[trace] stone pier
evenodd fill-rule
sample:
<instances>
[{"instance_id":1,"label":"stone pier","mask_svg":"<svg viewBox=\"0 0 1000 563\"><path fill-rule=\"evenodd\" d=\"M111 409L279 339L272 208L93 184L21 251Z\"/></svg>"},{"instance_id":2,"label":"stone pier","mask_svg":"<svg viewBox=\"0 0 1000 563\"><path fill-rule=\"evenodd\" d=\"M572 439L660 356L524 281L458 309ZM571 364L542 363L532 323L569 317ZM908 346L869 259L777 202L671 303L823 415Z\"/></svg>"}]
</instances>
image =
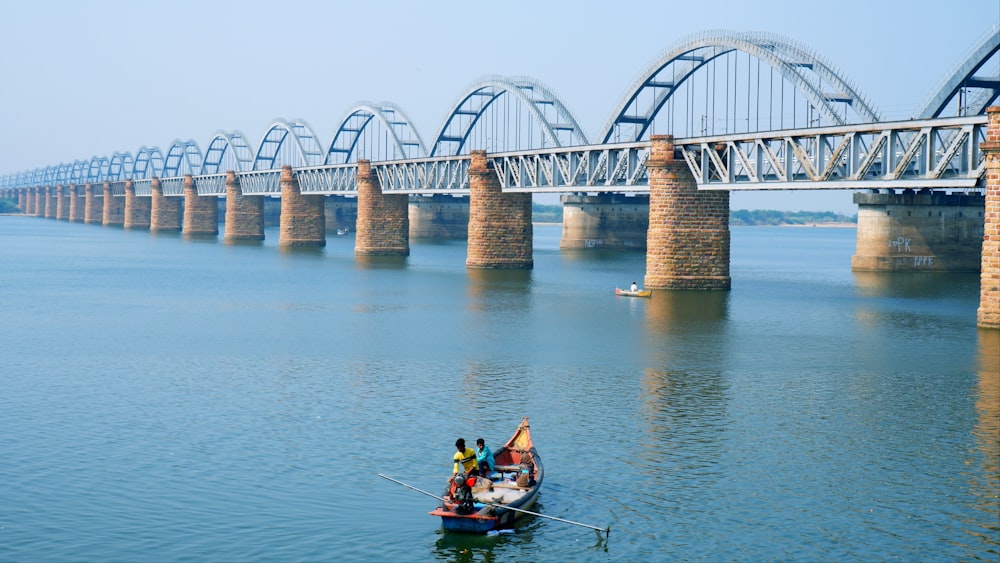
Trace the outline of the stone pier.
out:
<instances>
[{"instance_id":1,"label":"stone pier","mask_svg":"<svg viewBox=\"0 0 1000 563\"><path fill-rule=\"evenodd\" d=\"M252 241L262 241L264 237L264 215L263 208L264 204L262 196L247 196L243 195L237 178L234 171L227 171L226 180L226 202L224 241L229 242Z\"/></svg>"},{"instance_id":2,"label":"stone pier","mask_svg":"<svg viewBox=\"0 0 1000 563\"><path fill-rule=\"evenodd\" d=\"M84 189L84 223L91 224L101 224L103 221L103 190L95 186L91 183L86 183Z\"/></svg>"},{"instance_id":3,"label":"stone pier","mask_svg":"<svg viewBox=\"0 0 1000 563\"><path fill-rule=\"evenodd\" d=\"M986 158L986 184L984 224L984 233L982 241L981 256L980 304L977 313L977 325L982 328L1000 330L1000 105L987 108L988 124L986 139L980 146Z\"/></svg>"},{"instance_id":4,"label":"stone pier","mask_svg":"<svg viewBox=\"0 0 1000 563\"><path fill-rule=\"evenodd\" d=\"M62 185L55 186L56 208L55 218L58 220L69 220L69 216L70 210L68 186Z\"/></svg>"},{"instance_id":5,"label":"stone pier","mask_svg":"<svg viewBox=\"0 0 1000 563\"><path fill-rule=\"evenodd\" d=\"M184 197L183 232L185 237L214 237L218 235L218 198L213 196L200 196L192 175L188 174L184 178Z\"/></svg>"},{"instance_id":6,"label":"stone pier","mask_svg":"<svg viewBox=\"0 0 1000 563\"><path fill-rule=\"evenodd\" d=\"M159 178L154 177L151 182L151 203L149 228L151 232L178 232L181 228L181 199L177 197L168 197L163 194L162 187Z\"/></svg>"},{"instance_id":7,"label":"stone pier","mask_svg":"<svg viewBox=\"0 0 1000 563\"><path fill-rule=\"evenodd\" d=\"M980 268L980 252L983 240L984 197L978 194L948 193L928 190L903 190L902 193L854 193L854 201L858 206L858 221L856 251L851 264L853 271L922 271L977 272Z\"/></svg>"},{"instance_id":8,"label":"stone pier","mask_svg":"<svg viewBox=\"0 0 1000 563\"><path fill-rule=\"evenodd\" d=\"M140 197L135 194L134 184L131 180L127 180L125 186L125 200L124 229L147 230L150 228L151 209L151 198ZM153 178L152 181L158 182L158 178Z\"/></svg>"},{"instance_id":9,"label":"stone pier","mask_svg":"<svg viewBox=\"0 0 1000 563\"><path fill-rule=\"evenodd\" d=\"M290 165L283 165L280 178L281 194L281 212L279 232L279 247L320 247L325 246L325 222L324 195L303 195Z\"/></svg>"},{"instance_id":10,"label":"stone pier","mask_svg":"<svg viewBox=\"0 0 1000 563\"><path fill-rule=\"evenodd\" d=\"M511 269L533 269L533 249L532 202L530 193L503 193L494 169L489 167L486 152L481 150L472 150L469 170L470 184L470 202L467 257L466 266L470 268Z\"/></svg>"},{"instance_id":11,"label":"stone pier","mask_svg":"<svg viewBox=\"0 0 1000 563\"><path fill-rule=\"evenodd\" d=\"M47 197L47 187L36 187L34 190L34 204L33 215L39 217L45 217Z\"/></svg>"},{"instance_id":12,"label":"stone pier","mask_svg":"<svg viewBox=\"0 0 1000 563\"><path fill-rule=\"evenodd\" d=\"M408 196L404 194L383 194L377 175L372 171L369 160L359 160L357 172L358 205L357 230L354 252L356 256L408 256L410 252L409 245L409 229Z\"/></svg>"},{"instance_id":13,"label":"stone pier","mask_svg":"<svg viewBox=\"0 0 1000 563\"><path fill-rule=\"evenodd\" d=\"M649 222L649 197L645 195L626 196L625 194L602 193L595 196L574 194L561 196L563 211L562 233L560 243L561 249L596 248L625 249L645 249Z\"/></svg>"},{"instance_id":14,"label":"stone pier","mask_svg":"<svg viewBox=\"0 0 1000 563\"><path fill-rule=\"evenodd\" d=\"M410 198L409 210L410 238L463 239L468 238L469 212L469 199L465 197L459 197L443 194L427 195L415 195Z\"/></svg>"},{"instance_id":15,"label":"stone pier","mask_svg":"<svg viewBox=\"0 0 1000 563\"><path fill-rule=\"evenodd\" d=\"M112 193L110 182L105 181L103 184L103 201L102 224L106 226L123 226L125 218L125 197L115 197ZM131 186L131 181L127 180L126 185Z\"/></svg>"},{"instance_id":16,"label":"stone pier","mask_svg":"<svg viewBox=\"0 0 1000 563\"><path fill-rule=\"evenodd\" d=\"M647 163L649 173L650 205L644 285L648 288L669 289L726 290L731 288L730 270L729 191L698 191L696 182L684 160L675 157L672 135L651 135L651 153Z\"/></svg>"},{"instance_id":17,"label":"stone pier","mask_svg":"<svg viewBox=\"0 0 1000 563\"><path fill-rule=\"evenodd\" d=\"M70 184L68 188L69 192L69 222L83 222L85 217L85 199L84 186L75 184Z\"/></svg>"},{"instance_id":18,"label":"stone pier","mask_svg":"<svg viewBox=\"0 0 1000 563\"><path fill-rule=\"evenodd\" d=\"M58 210L58 205L59 193L61 190L61 186L48 186L46 189L47 195L46 197L45 218L56 218L56 214Z\"/></svg>"}]
</instances>

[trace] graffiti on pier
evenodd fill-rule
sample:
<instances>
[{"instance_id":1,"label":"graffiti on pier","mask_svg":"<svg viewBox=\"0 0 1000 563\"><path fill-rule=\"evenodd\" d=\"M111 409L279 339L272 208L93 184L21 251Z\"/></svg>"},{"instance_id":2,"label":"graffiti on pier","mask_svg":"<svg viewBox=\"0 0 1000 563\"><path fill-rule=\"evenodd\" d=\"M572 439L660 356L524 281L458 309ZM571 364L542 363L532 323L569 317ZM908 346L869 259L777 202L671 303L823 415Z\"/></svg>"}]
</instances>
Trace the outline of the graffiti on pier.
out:
<instances>
[{"instance_id":1,"label":"graffiti on pier","mask_svg":"<svg viewBox=\"0 0 1000 563\"><path fill-rule=\"evenodd\" d=\"M933 256L914 256L914 266L932 266L934 258Z\"/></svg>"},{"instance_id":2,"label":"graffiti on pier","mask_svg":"<svg viewBox=\"0 0 1000 563\"><path fill-rule=\"evenodd\" d=\"M584 243L587 248L591 248L604 246L604 242L603 239L584 239Z\"/></svg>"},{"instance_id":3,"label":"graffiti on pier","mask_svg":"<svg viewBox=\"0 0 1000 563\"><path fill-rule=\"evenodd\" d=\"M897 239L889 241L889 246L893 248L898 252L910 252L910 243L911 239L903 237L898 237Z\"/></svg>"}]
</instances>

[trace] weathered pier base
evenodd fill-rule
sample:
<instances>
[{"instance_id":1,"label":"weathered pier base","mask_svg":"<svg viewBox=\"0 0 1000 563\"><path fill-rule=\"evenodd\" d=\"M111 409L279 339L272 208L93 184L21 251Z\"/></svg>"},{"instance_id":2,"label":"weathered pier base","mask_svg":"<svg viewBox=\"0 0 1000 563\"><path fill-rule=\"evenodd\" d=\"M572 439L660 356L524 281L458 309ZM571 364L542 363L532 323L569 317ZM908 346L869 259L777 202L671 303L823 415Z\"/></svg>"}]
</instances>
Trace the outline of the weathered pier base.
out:
<instances>
[{"instance_id":1,"label":"weathered pier base","mask_svg":"<svg viewBox=\"0 0 1000 563\"><path fill-rule=\"evenodd\" d=\"M33 215L39 217L45 217L45 210L47 199L47 190L43 187L33 188L34 195Z\"/></svg>"},{"instance_id":2,"label":"weathered pier base","mask_svg":"<svg viewBox=\"0 0 1000 563\"><path fill-rule=\"evenodd\" d=\"M218 236L218 198L213 196L202 196L198 193L196 184L192 175L188 174L184 178L183 184L184 194L183 221L183 233L185 237L198 238L202 237L209 238Z\"/></svg>"},{"instance_id":3,"label":"weathered pier base","mask_svg":"<svg viewBox=\"0 0 1000 563\"><path fill-rule=\"evenodd\" d=\"M58 220L69 220L69 210L70 212L68 186L64 185L59 185L55 187L56 210L55 217Z\"/></svg>"},{"instance_id":4,"label":"weathered pier base","mask_svg":"<svg viewBox=\"0 0 1000 563\"><path fill-rule=\"evenodd\" d=\"M413 195L409 201L409 212L410 238L463 239L468 238L469 214L469 197L459 197L443 194L427 195Z\"/></svg>"},{"instance_id":5,"label":"weathered pier base","mask_svg":"<svg viewBox=\"0 0 1000 563\"><path fill-rule=\"evenodd\" d=\"M673 137L669 135L652 135L651 140L651 151L647 166L649 173L650 197L649 227L647 237L646 270L644 284L647 288L670 289L726 290L731 289L729 212L730 200L729 191L699 191L695 180L683 159L675 159Z\"/></svg>"},{"instance_id":6,"label":"weathered pier base","mask_svg":"<svg viewBox=\"0 0 1000 563\"><path fill-rule=\"evenodd\" d=\"M239 242L260 241L264 240L264 215L263 210L264 204L262 196L244 196L234 171L226 171L226 201L224 242Z\"/></svg>"},{"instance_id":7,"label":"weathered pier base","mask_svg":"<svg viewBox=\"0 0 1000 563\"><path fill-rule=\"evenodd\" d=\"M980 305L977 311L977 323L979 327L1000 330L1000 106L987 108L988 122L986 141L980 145L986 159L986 183L984 225L981 253Z\"/></svg>"},{"instance_id":8,"label":"weathered pier base","mask_svg":"<svg viewBox=\"0 0 1000 563\"><path fill-rule=\"evenodd\" d=\"M86 183L84 187L84 223L91 224L101 224L103 220L104 197L103 190L100 186L95 186L91 183Z\"/></svg>"},{"instance_id":9,"label":"weathered pier base","mask_svg":"<svg viewBox=\"0 0 1000 563\"><path fill-rule=\"evenodd\" d=\"M162 187L159 178L153 178L151 182L151 197L150 232L178 232L181 228L181 200L178 196L168 197L163 194Z\"/></svg>"},{"instance_id":10,"label":"weathered pier base","mask_svg":"<svg viewBox=\"0 0 1000 563\"><path fill-rule=\"evenodd\" d=\"M560 241L560 249L595 248L624 249L646 249L649 220L649 197L645 195L626 196L625 194L602 193L595 196L576 194L564 195L560 198L563 208L562 234Z\"/></svg>"},{"instance_id":11,"label":"weathered pier base","mask_svg":"<svg viewBox=\"0 0 1000 563\"><path fill-rule=\"evenodd\" d=\"M356 256L408 256L410 251L409 246L409 229L408 196L404 194L383 194L378 177L372 172L369 160L359 160L357 174L358 199L357 204L357 229L354 252Z\"/></svg>"},{"instance_id":12,"label":"weathered pier base","mask_svg":"<svg viewBox=\"0 0 1000 563\"><path fill-rule=\"evenodd\" d=\"M83 185L70 184L68 188L69 196L69 222L83 222L85 218L85 194Z\"/></svg>"},{"instance_id":13,"label":"weathered pier base","mask_svg":"<svg viewBox=\"0 0 1000 563\"><path fill-rule=\"evenodd\" d=\"M110 182L105 181L103 185L103 203L102 224L105 226L123 226L125 217L125 197L115 197L112 192ZM127 180L125 185L130 185L131 181Z\"/></svg>"},{"instance_id":14,"label":"weathered pier base","mask_svg":"<svg viewBox=\"0 0 1000 563\"><path fill-rule=\"evenodd\" d=\"M58 194L61 190L61 186L48 186L46 189L46 205L44 218L56 219L56 214L58 210L58 200L59 198Z\"/></svg>"},{"instance_id":15,"label":"weathered pier base","mask_svg":"<svg viewBox=\"0 0 1000 563\"><path fill-rule=\"evenodd\" d=\"M532 202L530 193L503 193L495 171L489 167L486 152L481 150L472 150L469 170L470 184L470 202L468 236L468 247L466 264L468 268L517 269L533 269L533 249Z\"/></svg>"},{"instance_id":16,"label":"weathered pier base","mask_svg":"<svg viewBox=\"0 0 1000 563\"><path fill-rule=\"evenodd\" d=\"M123 225L125 229L140 230L148 230L150 227L151 209L151 198L140 197L136 195L133 182L127 179L125 186L125 206L124 221ZM152 181L159 181L153 177Z\"/></svg>"},{"instance_id":17,"label":"weathered pier base","mask_svg":"<svg viewBox=\"0 0 1000 563\"><path fill-rule=\"evenodd\" d=\"M324 195L303 195L290 165L283 165L280 178L281 194L281 212L279 232L279 247L320 247L325 246L325 222Z\"/></svg>"},{"instance_id":18,"label":"weathered pier base","mask_svg":"<svg viewBox=\"0 0 1000 563\"><path fill-rule=\"evenodd\" d=\"M980 252L983 240L984 197L977 194L948 194L943 192L903 190L902 193L854 193L854 201L858 206L858 220L856 252L851 261L852 271L923 271L974 272L980 270Z\"/></svg>"}]
</instances>

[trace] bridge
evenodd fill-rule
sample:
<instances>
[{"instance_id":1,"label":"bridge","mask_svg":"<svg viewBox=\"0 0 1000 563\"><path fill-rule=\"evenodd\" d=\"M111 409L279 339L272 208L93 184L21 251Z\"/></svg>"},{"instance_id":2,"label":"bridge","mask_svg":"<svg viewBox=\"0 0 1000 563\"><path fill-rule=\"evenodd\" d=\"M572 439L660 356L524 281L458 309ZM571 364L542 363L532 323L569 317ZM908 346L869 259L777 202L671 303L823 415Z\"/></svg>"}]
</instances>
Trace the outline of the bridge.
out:
<instances>
[{"instance_id":1,"label":"bridge","mask_svg":"<svg viewBox=\"0 0 1000 563\"><path fill-rule=\"evenodd\" d=\"M882 122L877 109L842 72L803 45L774 34L711 31L683 38L658 56L628 89L593 142L563 102L543 82L527 77L486 76L473 83L454 103L429 149L403 109L392 103L361 102L349 111L326 146L304 121L274 120L254 150L241 132L217 132L203 153L194 141L175 141L165 153L155 146L0 176L0 194L17 197L26 212L56 218L190 233L213 232L213 205L200 199L226 198L226 240L263 237L257 207L262 196L281 197L282 246L324 244L324 197L357 199L357 254L408 254L406 198L410 196L452 196L469 198L469 267L530 267L530 198L532 193L633 194L648 197L647 286L728 289L728 194L736 190L854 189L885 197L856 199L862 210L891 214L894 207L928 205L936 212L945 189L984 218L981 270L992 277L1000 265L987 264L995 196L990 198L993 128L987 110L1000 96L1000 76L986 74L1000 63L1000 26L993 26L949 73L910 120ZM999 282L983 282L988 325L1000 326ZM903 262L888 256L867 256L854 261L855 268L894 269ZM677 233L698 231L680 242ZM698 219L685 227L685 216Z\"/></svg>"}]
</instances>

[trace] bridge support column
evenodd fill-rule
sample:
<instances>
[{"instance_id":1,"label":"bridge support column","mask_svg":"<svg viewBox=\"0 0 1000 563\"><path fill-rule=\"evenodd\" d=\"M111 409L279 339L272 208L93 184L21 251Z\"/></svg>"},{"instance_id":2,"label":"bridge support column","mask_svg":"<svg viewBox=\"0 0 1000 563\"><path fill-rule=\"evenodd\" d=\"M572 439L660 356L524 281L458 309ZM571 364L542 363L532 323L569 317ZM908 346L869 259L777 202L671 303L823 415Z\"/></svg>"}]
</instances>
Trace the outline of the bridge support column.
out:
<instances>
[{"instance_id":1,"label":"bridge support column","mask_svg":"<svg viewBox=\"0 0 1000 563\"><path fill-rule=\"evenodd\" d=\"M62 186L49 186L46 188L47 194L47 198L45 212L45 217L54 219L57 215L58 207L59 194L62 190Z\"/></svg>"},{"instance_id":2,"label":"bridge support column","mask_svg":"<svg viewBox=\"0 0 1000 563\"><path fill-rule=\"evenodd\" d=\"M181 199L177 197L168 197L163 194L162 187L159 178L154 177L151 182L151 204L149 228L151 232L175 232L181 229Z\"/></svg>"},{"instance_id":3,"label":"bridge support column","mask_svg":"<svg viewBox=\"0 0 1000 563\"><path fill-rule=\"evenodd\" d=\"M986 185L984 231L981 254L981 284L980 303L977 313L977 325L982 328L1000 329L1000 105L987 108L988 122L986 141L980 145L986 159Z\"/></svg>"},{"instance_id":4,"label":"bridge support column","mask_svg":"<svg viewBox=\"0 0 1000 563\"><path fill-rule=\"evenodd\" d=\"M73 184L69 184L69 222L83 222L85 217L85 199L84 186Z\"/></svg>"},{"instance_id":5,"label":"bridge support column","mask_svg":"<svg viewBox=\"0 0 1000 563\"><path fill-rule=\"evenodd\" d=\"M243 195L237 178L234 171L227 171L226 182L226 203L224 241L229 242L252 241L262 241L264 237L264 201L262 196L247 196Z\"/></svg>"},{"instance_id":6,"label":"bridge support column","mask_svg":"<svg viewBox=\"0 0 1000 563\"><path fill-rule=\"evenodd\" d=\"M644 195L628 196L622 194L602 193L596 196L576 195L562 195L563 212L562 233L560 241L560 248L565 249L588 248L637 249L645 249L649 220L649 197Z\"/></svg>"},{"instance_id":7,"label":"bridge support column","mask_svg":"<svg viewBox=\"0 0 1000 563\"><path fill-rule=\"evenodd\" d=\"M469 170L470 184L470 200L467 259L466 264L467 268L501 269L533 269L533 249L532 202L530 193L503 193L494 169L489 167L486 152L481 150L472 150Z\"/></svg>"},{"instance_id":8,"label":"bridge support column","mask_svg":"<svg viewBox=\"0 0 1000 563\"><path fill-rule=\"evenodd\" d=\"M729 212L730 208L730 195L728 191L699 191L695 180L684 160L675 158L672 135L652 135L651 153L647 163L649 175L650 199L649 226L647 236L646 271L644 283L647 288L712 290L726 290L731 289Z\"/></svg>"},{"instance_id":9,"label":"bridge support column","mask_svg":"<svg viewBox=\"0 0 1000 563\"><path fill-rule=\"evenodd\" d=\"M18 206L21 211L25 214L29 214L28 207L28 188L22 188L17 190L17 194Z\"/></svg>"},{"instance_id":10,"label":"bridge support column","mask_svg":"<svg viewBox=\"0 0 1000 563\"><path fill-rule=\"evenodd\" d=\"M62 185L55 186L56 209L55 218L58 220L68 220L70 211L68 186Z\"/></svg>"},{"instance_id":11,"label":"bridge support column","mask_svg":"<svg viewBox=\"0 0 1000 563\"><path fill-rule=\"evenodd\" d=\"M320 247L325 246L325 220L324 195L302 195L297 180L293 174L291 166L286 165L282 167L280 180L281 192L281 210L279 232L279 247Z\"/></svg>"},{"instance_id":12,"label":"bridge support column","mask_svg":"<svg viewBox=\"0 0 1000 563\"><path fill-rule=\"evenodd\" d=\"M194 179L191 175L184 175L184 198L183 231L185 237L214 237L218 235L218 199L213 196L200 196L197 190Z\"/></svg>"},{"instance_id":13,"label":"bridge support column","mask_svg":"<svg viewBox=\"0 0 1000 563\"><path fill-rule=\"evenodd\" d=\"M854 193L854 201L858 206L858 222L856 252L852 259L852 271L925 271L974 272L980 270L980 254L983 238L983 221L984 197L973 194L948 194L941 192L904 190L903 193Z\"/></svg>"},{"instance_id":14,"label":"bridge support column","mask_svg":"<svg viewBox=\"0 0 1000 563\"><path fill-rule=\"evenodd\" d=\"M47 199L48 199L46 187L35 187L34 192L35 196L34 211L33 215L35 216L44 218Z\"/></svg>"},{"instance_id":15,"label":"bridge support column","mask_svg":"<svg viewBox=\"0 0 1000 563\"><path fill-rule=\"evenodd\" d=\"M468 235L469 219L469 199L465 197L458 197L442 194L436 194L428 196L416 195L411 198L409 204L410 237L415 238L466 239Z\"/></svg>"},{"instance_id":16,"label":"bridge support column","mask_svg":"<svg viewBox=\"0 0 1000 563\"><path fill-rule=\"evenodd\" d=\"M133 182L129 179L125 185L125 204L124 229L147 230L150 228L151 209L151 198L140 197L136 195ZM158 182L158 179L154 177L152 181Z\"/></svg>"},{"instance_id":17,"label":"bridge support column","mask_svg":"<svg viewBox=\"0 0 1000 563\"><path fill-rule=\"evenodd\" d=\"M103 185L103 201L102 224L106 226L123 226L125 217L125 197L114 197L110 184L107 180ZM125 184L132 185L129 179Z\"/></svg>"},{"instance_id":18,"label":"bridge support column","mask_svg":"<svg viewBox=\"0 0 1000 563\"><path fill-rule=\"evenodd\" d=\"M91 224L101 224L103 221L104 194L102 189L94 186L92 183L86 183L84 189L85 196L84 211L84 223Z\"/></svg>"},{"instance_id":19,"label":"bridge support column","mask_svg":"<svg viewBox=\"0 0 1000 563\"><path fill-rule=\"evenodd\" d=\"M354 255L359 256L408 256L410 252L409 245L409 229L408 198L407 194L384 194L377 176L372 172L369 160L359 160L357 172L358 205L357 228Z\"/></svg>"}]
</instances>

